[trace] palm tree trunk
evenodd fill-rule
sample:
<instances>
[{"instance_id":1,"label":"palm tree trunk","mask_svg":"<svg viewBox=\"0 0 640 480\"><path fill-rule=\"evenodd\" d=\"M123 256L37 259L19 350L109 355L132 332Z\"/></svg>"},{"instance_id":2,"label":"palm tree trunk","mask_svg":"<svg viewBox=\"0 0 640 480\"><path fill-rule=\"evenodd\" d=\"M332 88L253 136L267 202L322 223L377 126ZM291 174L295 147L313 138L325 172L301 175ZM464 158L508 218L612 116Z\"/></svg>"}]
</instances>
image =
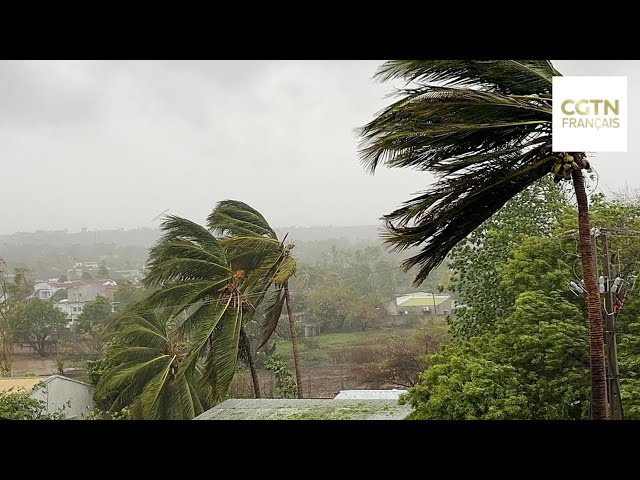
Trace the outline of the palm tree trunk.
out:
<instances>
[{"instance_id":1,"label":"palm tree trunk","mask_svg":"<svg viewBox=\"0 0 640 480\"><path fill-rule=\"evenodd\" d=\"M588 208L588 203L582 171L573 171L573 181L578 207L578 219L581 263L586 289L586 302L588 314L589 330L589 339L591 374L591 404L592 420L607 420L606 389L603 329L603 323L599 292L596 274L595 260Z\"/></svg>"},{"instance_id":2,"label":"palm tree trunk","mask_svg":"<svg viewBox=\"0 0 640 480\"><path fill-rule=\"evenodd\" d=\"M245 331L244 326L241 326L240 333L242 345L246 355L252 378L253 385L255 398L261 398L261 393L259 384L259 380L253 359L250 341Z\"/></svg>"},{"instance_id":3,"label":"palm tree trunk","mask_svg":"<svg viewBox=\"0 0 640 480\"><path fill-rule=\"evenodd\" d=\"M298 350L297 338L297 334L294 317L292 312L290 296L288 286L288 281L284 283L285 299L290 329L291 331L292 347L296 380L298 398L303 398L303 387Z\"/></svg>"},{"instance_id":4,"label":"palm tree trunk","mask_svg":"<svg viewBox=\"0 0 640 480\"><path fill-rule=\"evenodd\" d=\"M12 335L11 331L5 330L0 333L0 376L11 376L12 374L13 346Z\"/></svg>"}]
</instances>

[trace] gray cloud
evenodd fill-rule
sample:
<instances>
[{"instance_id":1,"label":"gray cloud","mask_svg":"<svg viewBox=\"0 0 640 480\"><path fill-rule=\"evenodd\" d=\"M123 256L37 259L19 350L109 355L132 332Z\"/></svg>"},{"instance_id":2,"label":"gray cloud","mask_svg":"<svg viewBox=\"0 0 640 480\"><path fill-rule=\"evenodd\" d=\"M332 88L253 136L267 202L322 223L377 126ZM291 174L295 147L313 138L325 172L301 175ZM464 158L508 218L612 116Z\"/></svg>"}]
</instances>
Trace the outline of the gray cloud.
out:
<instances>
[{"instance_id":1,"label":"gray cloud","mask_svg":"<svg viewBox=\"0 0 640 480\"><path fill-rule=\"evenodd\" d=\"M202 222L216 201L227 198L243 199L258 208L276 225L371 224L434 179L426 173L402 170L381 170L374 176L367 175L357 160L357 140L354 129L366 122L389 101L383 98L391 87L370 80L380 61L71 61L23 62L5 61L0 63L0 174L2 190L0 233L52 228L94 228L151 226L151 219L164 209ZM633 129L640 101L633 93L640 90L640 62L593 62L559 61L555 64L566 74L629 75L630 124ZM631 134L629 154L600 154L596 160L601 189L617 188L633 181L640 170L632 159L636 148Z\"/></svg>"}]
</instances>

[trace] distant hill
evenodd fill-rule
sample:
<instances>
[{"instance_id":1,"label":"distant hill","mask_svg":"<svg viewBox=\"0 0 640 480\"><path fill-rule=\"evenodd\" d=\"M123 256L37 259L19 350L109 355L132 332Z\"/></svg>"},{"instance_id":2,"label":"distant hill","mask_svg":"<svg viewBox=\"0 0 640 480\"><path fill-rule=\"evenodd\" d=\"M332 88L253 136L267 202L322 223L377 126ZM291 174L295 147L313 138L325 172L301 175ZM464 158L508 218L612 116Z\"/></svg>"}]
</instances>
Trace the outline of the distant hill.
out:
<instances>
[{"instance_id":1,"label":"distant hill","mask_svg":"<svg viewBox=\"0 0 640 480\"><path fill-rule=\"evenodd\" d=\"M160 236L160 230L149 228L138 228L127 230L123 229L113 230L90 230L84 229L79 232L70 232L66 230L46 231L40 230L33 232L20 232L8 235L0 235L0 253L3 246L14 245L39 245L56 246L79 245L113 244L121 246L141 246L150 247Z\"/></svg>"},{"instance_id":2,"label":"distant hill","mask_svg":"<svg viewBox=\"0 0 640 480\"><path fill-rule=\"evenodd\" d=\"M287 232L289 233L288 240L305 242L312 241L322 241L334 239L341 239L353 242L370 241L378 241L379 235L379 227L374 225L367 225L365 226L319 226L303 227L297 226L276 228L276 231L281 238Z\"/></svg>"},{"instance_id":3,"label":"distant hill","mask_svg":"<svg viewBox=\"0 0 640 480\"><path fill-rule=\"evenodd\" d=\"M0 235L0 253L3 246L39 245L56 246L81 245L85 246L94 245L142 246L149 247L153 245L161 235L160 230L151 228L136 228L138 229L96 230L90 230L84 229L79 232L70 232L66 230L25 232L19 232L7 235ZM352 241L374 241L378 239L378 227L374 225L366 226L314 226L306 227L296 226L275 228L279 236L289 233L288 239L295 241L320 241L334 239L340 239Z\"/></svg>"},{"instance_id":4,"label":"distant hill","mask_svg":"<svg viewBox=\"0 0 640 480\"><path fill-rule=\"evenodd\" d=\"M20 232L8 235L0 235L0 258L4 258L10 270L17 266L30 268L38 278L50 278L63 274L76 262L104 262L108 268L125 269L140 268L145 264L149 248L157 241L161 234L160 230L149 228L98 230L83 230L79 232L70 232L66 230L25 232ZM287 240L296 244L296 255L301 262L316 262L323 252L330 250L332 246L339 248L359 247L369 244L380 244L377 226L323 226L305 227L295 226L275 229L280 237L288 232Z\"/></svg>"}]
</instances>

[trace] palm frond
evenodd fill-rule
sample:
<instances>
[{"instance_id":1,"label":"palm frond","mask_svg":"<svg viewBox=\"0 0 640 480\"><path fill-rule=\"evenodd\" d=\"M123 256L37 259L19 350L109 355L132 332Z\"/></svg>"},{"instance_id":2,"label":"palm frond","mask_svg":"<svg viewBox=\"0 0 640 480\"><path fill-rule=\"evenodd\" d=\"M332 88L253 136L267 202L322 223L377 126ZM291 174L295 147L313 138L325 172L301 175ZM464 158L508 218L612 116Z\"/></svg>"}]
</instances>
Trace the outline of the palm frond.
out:
<instances>
[{"instance_id":1,"label":"palm frond","mask_svg":"<svg viewBox=\"0 0 640 480\"><path fill-rule=\"evenodd\" d=\"M531 94L550 93L552 77L560 74L548 60L394 60L383 63L375 76L378 80L385 81L396 78L400 78L410 82L438 82L448 86L470 86L479 85L489 89L509 94Z\"/></svg>"},{"instance_id":2,"label":"palm frond","mask_svg":"<svg viewBox=\"0 0 640 480\"><path fill-rule=\"evenodd\" d=\"M414 85L396 92L401 98L377 114L376 118L359 130L363 140L359 152L363 162L372 172L381 165L399 168L413 168L434 173L438 176L438 183L405 203L398 209L383 217L387 228L385 240L397 250L420 246L421 251L404 262L404 268L420 267L414 283L420 284L432 269L438 265L455 245L496 212L511 198L550 171L550 165L555 161L551 155L551 101L550 94L552 77L559 74L548 60L507 60L485 61L428 60L424 61L391 61L384 64L375 76L382 81L401 78Z\"/></svg>"},{"instance_id":3,"label":"palm frond","mask_svg":"<svg viewBox=\"0 0 640 480\"><path fill-rule=\"evenodd\" d=\"M226 395L229 385L235 373L237 360L240 336L240 331L243 320L243 310L240 308L226 310L226 318L218 324L210 338L210 347L212 354L207 355L204 360L202 374L202 382L211 386L214 397L220 399Z\"/></svg>"},{"instance_id":4,"label":"palm frond","mask_svg":"<svg viewBox=\"0 0 640 480\"><path fill-rule=\"evenodd\" d=\"M161 241L150 250L148 265L149 272L143 282L149 286L159 286L166 282L175 281L185 281L203 279L227 275L230 269L222 248L218 245L219 251L214 252L206 250L199 245L189 241L169 239L161 240Z\"/></svg>"},{"instance_id":5,"label":"palm frond","mask_svg":"<svg viewBox=\"0 0 640 480\"><path fill-rule=\"evenodd\" d=\"M232 305L232 299L230 296L225 302L219 305L215 303L211 305L212 309L207 313L211 314L202 317L200 321L193 326L194 329L191 340L192 344L188 355L183 364L185 370L191 370L195 367L197 362L206 352L220 322L229 310L235 310ZM221 353L218 349L215 354Z\"/></svg>"},{"instance_id":6,"label":"palm frond","mask_svg":"<svg viewBox=\"0 0 640 480\"><path fill-rule=\"evenodd\" d=\"M385 241L393 246L395 250L403 250L410 247L421 246L420 253L405 260L403 265L407 270L419 264L420 268L414 283L418 285L424 281L430 271L441 263L451 249L496 212L511 198L534 182L548 173L553 160L548 147L540 147L520 157L519 162L503 167L499 161L489 166L483 163L484 168L475 168L468 172L443 180L424 193L408 201L400 208L384 217L388 231L383 234Z\"/></svg>"},{"instance_id":7,"label":"palm frond","mask_svg":"<svg viewBox=\"0 0 640 480\"><path fill-rule=\"evenodd\" d=\"M426 86L420 89L402 91L403 98L380 112L375 119L359 130L363 140L360 146L360 159L370 171L374 171L381 163L391 167L408 167L439 172L443 170L443 164L469 163L469 158L488 155L493 156L500 152L521 150L537 137L550 134L551 116L551 106L540 100L525 101L494 92L487 92L470 89L457 89Z\"/></svg>"},{"instance_id":8,"label":"palm frond","mask_svg":"<svg viewBox=\"0 0 640 480\"><path fill-rule=\"evenodd\" d=\"M265 309L264 320L261 326L258 345L258 349L265 345L272 335L276 328L281 315L284 304L285 297L283 288L277 288Z\"/></svg>"},{"instance_id":9,"label":"palm frond","mask_svg":"<svg viewBox=\"0 0 640 480\"><path fill-rule=\"evenodd\" d=\"M290 256L285 256L283 260L280 263L276 272L271 281L276 284L283 284L296 273L297 266L296 262L294 258Z\"/></svg>"},{"instance_id":10,"label":"palm frond","mask_svg":"<svg viewBox=\"0 0 640 480\"><path fill-rule=\"evenodd\" d=\"M160 242L177 239L189 241L199 245L213 253L223 256L221 248L216 238L207 229L196 223L184 218L172 215L167 215L159 228L164 232Z\"/></svg>"},{"instance_id":11,"label":"palm frond","mask_svg":"<svg viewBox=\"0 0 640 480\"><path fill-rule=\"evenodd\" d=\"M196 281L180 283L170 283L166 284L160 289L155 291L140 303L140 308L148 309L153 308L175 307L174 315L178 315L182 311L203 301L208 302L213 300L223 286L227 284L229 280L228 277L216 278L218 279Z\"/></svg>"},{"instance_id":12,"label":"palm frond","mask_svg":"<svg viewBox=\"0 0 640 480\"><path fill-rule=\"evenodd\" d=\"M221 235L225 235L250 236L254 235L261 236L276 237L275 233L263 216L259 212L243 202L234 200L225 200L218 203L207 219L207 224L209 229Z\"/></svg>"},{"instance_id":13,"label":"palm frond","mask_svg":"<svg viewBox=\"0 0 640 480\"><path fill-rule=\"evenodd\" d=\"M189 419L202 411L202 400L208 398L207 386L195 387L198 377L197 372L189 375L178 376L179 352L173 345L169 332L173 319L157 311L138 313L130 310L117 319L118 325L114 338L116 345L108 350L107 361L111 367L101 378L97 386L96 394L105 398L116 391L110 408L113 412L129 406L142 419Z\"/></svg>"}]
</instances>

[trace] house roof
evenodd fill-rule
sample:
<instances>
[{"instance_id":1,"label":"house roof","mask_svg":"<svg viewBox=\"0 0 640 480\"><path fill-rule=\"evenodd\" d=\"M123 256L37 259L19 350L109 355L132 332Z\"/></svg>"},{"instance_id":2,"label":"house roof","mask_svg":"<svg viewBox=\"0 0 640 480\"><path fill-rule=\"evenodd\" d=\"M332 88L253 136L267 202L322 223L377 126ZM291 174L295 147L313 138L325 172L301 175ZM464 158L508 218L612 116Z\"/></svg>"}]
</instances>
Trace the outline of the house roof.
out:
<instances>
[{"instance_id":1,"label":"house roof","mask_svg":"<svg viewBox=\"0 0 640 480\"><path fill-rule=\"evenodd\" d=\"M42 382L45 384L49 384L52 380L57 379L68 381L86 386L93 387L94 387L94 385L81 381L77 379L57 374L55 374L50 376Z\"/></svg>"},{"instance_id":2,"label":"house roof","mask_svg":"<svg viewBox=\"0 0 640 480\"><path fill-rule=\"evenodd\" d=\"M51 285L57 288L61 289L65 289L79 287L86 286L87 284L86 282L78 280L74 281L72 281L60 283L58 282L51 283Z\"/></svg>"},{"instance_id":3,"label":"house roof","mask_svg":"<svg viewBox=\"0 0 640 480\"><path fill-rule=\"evenodd\" d=\"M4 392L8 391L12 389L15 391L23 390L29 392L33 389L34 386L43 381L43 378L35 377L7 377L3 378L0 378L0 392Z\"/></svg>"},{"instance_id":4,"label":"house roof","mask_svg":"<svg viewBox=\"0 0 640 480\"><path fill-rule=\"evenodd\" d=\"M407 295L396 298L396 302L398 306L408 307L415 306L419 307L421 306L426 307L434 305L434 298L435 300L435 305L438 305L448 300L451 297L444 295L433 295L429 293L424 293L420 293Z\"/></svg>"},{"instance_id":5,"label":"house roof","mask_svg":"<svg viewBox=\"0 0 640 480\"><path fill-rule=\"evenodd\" d=\"M401 390L393 389L391 390L342 390L336 395L335 399L345 400L358 399L391 399L395 400L399 399L400 395L406 392L406 390Z\"/></svg>"},{"instance_id":6,"label":"house roof","mask_svg":"<svg viewBox=\"0 0 640 480\"><path fill-rule=\"evenodd\" d=\"M411 407L399 405L396 399L360 399L354 400L332 399L229 399L195 418L195 420L398 420L406 418L411 411Z\"/></svg>"},{"instance_id":7,"label":"house roof","mask_svg":"<svg viewBox=\"0 0 640 480\"><path fill-rule=\"evenodd\" d=\"M15 391L22 390L29 392L39 383L47 384L57 378L86 386L93 387L91 384L72 378L56 374L54 374L46 378L40 377L6 377L0 378L0 391L7 391L11 389Z\"/></svg>"}]
</instances>

